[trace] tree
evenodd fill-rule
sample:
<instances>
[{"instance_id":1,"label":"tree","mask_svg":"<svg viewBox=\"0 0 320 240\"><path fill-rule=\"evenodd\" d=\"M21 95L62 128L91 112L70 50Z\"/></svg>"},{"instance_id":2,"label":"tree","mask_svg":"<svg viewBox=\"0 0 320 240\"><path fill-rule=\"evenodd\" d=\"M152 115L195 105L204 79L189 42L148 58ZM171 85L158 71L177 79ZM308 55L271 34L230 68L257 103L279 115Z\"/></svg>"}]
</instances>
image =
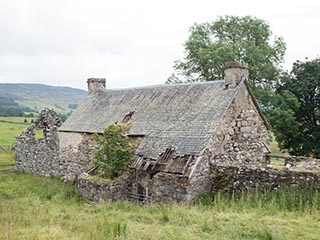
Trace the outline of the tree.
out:
<instances>
[{"instance_id":1,"label":"tree","mask_svg":"<svg viewBox=\"0 0 320 240\"><path fill-rule=\"evenodd\" d=\"M132 151L128 141L128 137L122 136L122 132L125 128L121 125L112 124L105 128L103 136L95 135L95 140L100 144L101 148L95 152L94 158L92 162L93 164L99 171L103 177L107 177L113 179L119 175L126 167L127 162L130 160Z\"/></svg>"},{"instance_id":2,"label":"tree","mask_svg":"<svg viewBox=\"0 0 320 240\"><path fill-rule=\"evenodd\" d=\"M273 104L273 109L266 111L270 122L275 132L276 137L281 149L287 149L291 154L298 155L312 155L320 158L320 58L309 61L307 60L304 62L297 61L293 65L291 76L287 77L277 88L277 94L274 99Z\"/></svg>"},{"instance_id":3,"label":"tree","mask_svg":"<svg viewBox=\"0 0 320 240\"><path fill-rule=\"evenodd\" d=\"M276 79L281 71L279 64L283 61L283 57L286 49L285 44L281 37L275 37L271 44L272 33L268 24L263 20L248 16L243 17L231 16L219 17L217 21L211 23L195 24L190 29L190 35L184 46L186 55L183 60L176 61L174 66L175 72L166 82L182 82L181 76L188 81L208 81L223 78L224 63L230 61L244 61L249 64L250 70L250 74L249 79L253 86L264 84Z\"/></svg>"}]
</instances>

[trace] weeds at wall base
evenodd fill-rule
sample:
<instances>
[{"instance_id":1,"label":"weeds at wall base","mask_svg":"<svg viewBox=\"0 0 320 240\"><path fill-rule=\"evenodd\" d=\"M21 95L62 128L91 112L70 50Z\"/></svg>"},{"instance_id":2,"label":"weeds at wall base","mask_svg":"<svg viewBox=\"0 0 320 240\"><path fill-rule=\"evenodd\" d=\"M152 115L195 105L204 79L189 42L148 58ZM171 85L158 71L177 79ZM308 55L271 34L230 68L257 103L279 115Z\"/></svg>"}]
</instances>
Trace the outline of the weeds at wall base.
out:
<instances>
[{"instance_id":1,"label":"weeds at wall base","mask_svg":"<svg viewBox=\"0 0 320 240\"><path fill-rule=\"evenodd\" d=\"M303 213L313 211L320 211L320 191L310 188L301 190L299 189L271 190L261 190L255 189L244 192L231 194L224 192L218 192L213 196L206 194L202 194L198 195L194 203L201 206L209 206L216 209L222 210L227 208L237 211L244 211L248 209L256 209L268 211L287 211Z\"/></svg>"},{"instance_id":2,"label":"weeds at wall base","mask_svg":"<svg viewBox=\"0 0 320 240\"><path fill-rule=\"evenodd\" d=\"M0 177L0 227L4 232L13 239L132 239L136 240L143 239L257 239L316 239L320 234L319 226L320 222L319 213L319 193L311 189L299 192L293 191L283 191L273 192L257 190L233 196L226 193L219 193L214 196L214 201L205 195L197 203L191 204L137 205L126 202L105 203L98 205L88 205L76 195L73 184L64 183L55 178L48 178L26 174L15 173Z\"/></svg>"}]
</instances>

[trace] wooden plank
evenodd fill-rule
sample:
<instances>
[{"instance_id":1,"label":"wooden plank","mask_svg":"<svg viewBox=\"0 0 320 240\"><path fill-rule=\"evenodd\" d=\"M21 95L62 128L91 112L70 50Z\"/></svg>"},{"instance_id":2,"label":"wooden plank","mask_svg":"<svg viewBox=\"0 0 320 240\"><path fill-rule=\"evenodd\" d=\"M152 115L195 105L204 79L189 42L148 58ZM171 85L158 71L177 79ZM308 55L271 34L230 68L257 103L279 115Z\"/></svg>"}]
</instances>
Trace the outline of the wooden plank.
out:
<instances>
[{"instance_id":1,"label":"wooden plank","mask_svg":"<svg viewBox=\"0 0 320 240\"><path fill-rule=\"evenodd\" d=\"M147 161L143 169L145 172L149 166L151 161L149 161L151 160Z\"/></svg>"},{"instance_id":2,"label":"wooden plank","mask_svg":"<svg viewBox=\"0 0 320 240\"><path fill-rule=\"evenodd\" d=\"M173 169L169 170L171 171L169 172L176 173L178 168L179 168L179 165L181 161L181 159L184 159L180 156L179 155L178 159L175 159L173 165L172 163Z\"/></svg>"},{"instance_id":3,"label":"wooden plank","mask_svg":"<svg viewBox=\"0 0 320 240\"><path fill-rule=\"evenodd\" d=\"M173 158L171 158L165 169L165 172L169 172L171 170L169 170L171 166L173 163Z\"/></svg>"},{"instance_id":4,"label":"wooden plank","mask_svg":"<svg viewBox=\"0 0 320 240\"><path fill-rule=\"evenodd\" d=\"M192 159L192 156L190 156L188 160L183 169L182 174L185 174L186 170L187 170L188 166L190 163Z\"/></svg>"}]
</instances>

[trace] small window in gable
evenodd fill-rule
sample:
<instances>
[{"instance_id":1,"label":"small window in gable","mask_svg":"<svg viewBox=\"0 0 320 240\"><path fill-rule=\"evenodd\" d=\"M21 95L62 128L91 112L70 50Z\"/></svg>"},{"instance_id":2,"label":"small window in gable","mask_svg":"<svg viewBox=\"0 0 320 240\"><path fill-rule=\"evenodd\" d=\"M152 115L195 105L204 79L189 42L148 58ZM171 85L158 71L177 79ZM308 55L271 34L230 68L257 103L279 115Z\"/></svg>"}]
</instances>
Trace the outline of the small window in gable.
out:
<instances>
[{"instance_id":1,"label":"small window in gable","mask_svg":"<svg viewBox=\"0 0 320 240\"><path fill-rule=\"evenodd\" d=\"M44 129L35 129L34 133L35 139L41 139L45 138Z\"/></svg>"}]
</instances>

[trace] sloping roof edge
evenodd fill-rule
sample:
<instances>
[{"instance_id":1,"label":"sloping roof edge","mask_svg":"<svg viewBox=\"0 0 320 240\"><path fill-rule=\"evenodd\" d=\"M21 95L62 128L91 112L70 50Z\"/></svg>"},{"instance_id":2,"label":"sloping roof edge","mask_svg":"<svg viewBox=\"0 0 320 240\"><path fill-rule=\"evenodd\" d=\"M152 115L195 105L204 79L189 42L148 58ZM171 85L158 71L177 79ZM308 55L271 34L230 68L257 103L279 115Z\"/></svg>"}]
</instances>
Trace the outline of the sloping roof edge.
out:
<instances>
[{"instance_id":1,"label":"sloping roof edge","mask_svg":"<svg viewBox=\"0 0 320 240\"><path fill-rule=\"evenodd\" d=\"M268 130L271 130L272 129L271 126L264 115L258 103L258 102L253 93L246 78L243 80L245 85L246 85L248 91L251 96L254 103L258 111L260 116L264 122Z\"/></svg>"},{"instance_id":2,"label":"sloping roof edge","mask_svg":"<svg viewBox=\"0 0 320 240\"><path fill-rule=\"evenodd\" d=\"M246 87L257 109L260 116L264 122L268 130L271 130L271 126L265 117L257 101L257 100L254 95L248 83L248 80L244 77L239 83L236 88L236 90L233 96L230 101L228 106L227 109L229 109L231 105L233 100L236 96L238 93L241 86L241 84L245 84ZM224 115L228 112L225 112L221 117L221 118L219 122L226 116ZM213 129L212 134L214 134L215 130L216 129ZM216 127L218 127L217 125Z\"/></svg>"}]
</instances>

